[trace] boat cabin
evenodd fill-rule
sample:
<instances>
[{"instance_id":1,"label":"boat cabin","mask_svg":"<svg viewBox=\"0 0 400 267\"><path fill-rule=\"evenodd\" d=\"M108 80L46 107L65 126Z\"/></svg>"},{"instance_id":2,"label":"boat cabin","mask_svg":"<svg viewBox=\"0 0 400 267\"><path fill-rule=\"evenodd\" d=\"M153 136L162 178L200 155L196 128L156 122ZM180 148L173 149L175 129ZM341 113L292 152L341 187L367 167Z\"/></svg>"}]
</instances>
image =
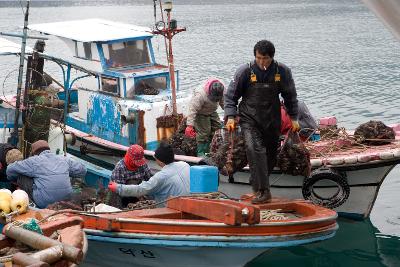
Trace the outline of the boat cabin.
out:
<instances>
[{"instance_id":1,"label":"boat cabin","mask_svg":"<svg viewBox=\"0 0 400 267\"><path fill-rule=\"evenodd\" d=\"M56 36L63 40L72 53L72 57L67 59L62 58L64 78L64 87L69 96L69 104L73 104L66 116L66 124L83 132L94 135L106 140L124 145L139 144L151 150L156 148L161 137L157 135L156 118L167 114L172 108L169 67L156 62L152 44L153 34L149 28L97 19L71 21L29 25L29 29L45 34ZM179 90L179 78L178 71L175 72L178 113L185 113L188 100L188 94ZM78 75L70 69L86 70ZM57 63L62 56L56 55Z\"/></svg>"}]
</instances>

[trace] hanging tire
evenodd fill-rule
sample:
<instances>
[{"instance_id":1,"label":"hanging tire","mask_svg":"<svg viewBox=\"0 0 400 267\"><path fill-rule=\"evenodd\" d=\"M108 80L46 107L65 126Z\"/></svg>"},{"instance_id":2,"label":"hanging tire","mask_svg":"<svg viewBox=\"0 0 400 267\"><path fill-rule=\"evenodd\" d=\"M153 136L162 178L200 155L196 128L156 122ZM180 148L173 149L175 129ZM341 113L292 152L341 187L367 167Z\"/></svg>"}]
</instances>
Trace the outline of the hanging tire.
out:
<instances>
[{"instance_id":1,"label":"hanging tire","mask_svg":"<svg viewBox=\"0 0 400 267\"><path fill-rule=\"evenodd\" d=\"M313 171L309 177L305 179L303 183L302 192L304 199L312 201L314 204L322 206L329 208L335 208L341 206L348 198L350 194L350 187L347 182L346 178L341 175L333 169L323 167ZM331 181L336 184L337 190L333 195L328 197L324 197L316 193L314 189L314 185L318 182L323 180L327 180Z\"/></svg>"}]
</instances>

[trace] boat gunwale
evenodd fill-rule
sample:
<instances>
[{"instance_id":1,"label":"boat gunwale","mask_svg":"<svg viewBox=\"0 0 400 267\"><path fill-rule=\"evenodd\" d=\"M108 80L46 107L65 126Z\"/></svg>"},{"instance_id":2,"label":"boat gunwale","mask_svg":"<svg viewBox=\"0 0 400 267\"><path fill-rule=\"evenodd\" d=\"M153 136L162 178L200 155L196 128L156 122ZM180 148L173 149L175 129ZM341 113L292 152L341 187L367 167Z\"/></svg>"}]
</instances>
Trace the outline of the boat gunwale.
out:
<instances>
[{"instance_id":1,"label":"boat gunwale","mask_svg":"<svg viewBox=\"0 0 400 267\"><path fill-rule=\"evenodd\" d=\"M334 215L327 216L327 217L311 219L303 220L291 220L273 221L268 222L264 221L260 221L260 223L252 225L245 223L235 226L230 226L223 223L210 221L204 222L180 221L183 219L177 219L149 218L149 219L141 217L142 218L110 218L108 219L117 222L132 223L151 224L174 225L200 226L225 227L258 227L281 226L288 226L309 224L327 222L332 221L337 219L338 216L336 212ZM105 218L101 216L95 216L101 218Z\"/></svg>"}]
</instances>

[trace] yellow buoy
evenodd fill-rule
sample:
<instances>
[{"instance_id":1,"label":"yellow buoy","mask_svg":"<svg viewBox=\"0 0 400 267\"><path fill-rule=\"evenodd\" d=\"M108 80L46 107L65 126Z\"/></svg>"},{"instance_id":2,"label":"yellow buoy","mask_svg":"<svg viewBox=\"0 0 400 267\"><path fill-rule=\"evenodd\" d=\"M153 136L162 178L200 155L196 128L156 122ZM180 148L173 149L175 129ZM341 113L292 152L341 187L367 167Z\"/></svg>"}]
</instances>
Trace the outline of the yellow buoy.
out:
<instances>
[{"instance_id":1,"label":"yellow buoy","mask_svg":"<svg viewBox=\"0 0 400 267\"><path fill-rule=\"evenodd\" d=\"M0 189L0 192L7 192L11 197L12 192L8 189L4 188L2 189Z\"/></svg>"},{"instance_id":2,"label":"yellow buoy","mask_svg":"<svg viewBox=\"0 0 400 267\"><path fill-rule=\"evenodd\" d=\"M0 198L0 215L6 214L10 213L11 210L10 207L11 198L6 198L2 197L4 198Z\"/></svg>"},{"instance_id":3,"label":"yellow buoy","mask_svg":"<svg viewBox=\"0 0 400 267\"><path fill-rule=\"evenodd\" d=\"M29 203L29 199L28 195L25 191L21 190L15 190L12 194L12 199L10 204L12 212L18 210L19 213L24 213L27 211Z\"/></svg>"},{"instance_id":4,"label":"yellow buoy","mask_svg":"<svg viewBox=\"0 0 400 267\"><path fill-rule=\"evenodd\" d=\"M12 198L10 205L12 211L19 211L17 212L21 214L26 212L28 208L29 203L29 199L23 196L16 196Z\"/></svg>"},{"instance_id":5,"label":"yellow buoy","mask_svg":"<svg viewBox=\"0 0 400 267\"><path fill-rule=\"evenodd\" d=\"M0 199L8 199L6 200L11 201L12 197L12 195L7 192L3 191L0 191Z\"/></svg>"}]
</instances>

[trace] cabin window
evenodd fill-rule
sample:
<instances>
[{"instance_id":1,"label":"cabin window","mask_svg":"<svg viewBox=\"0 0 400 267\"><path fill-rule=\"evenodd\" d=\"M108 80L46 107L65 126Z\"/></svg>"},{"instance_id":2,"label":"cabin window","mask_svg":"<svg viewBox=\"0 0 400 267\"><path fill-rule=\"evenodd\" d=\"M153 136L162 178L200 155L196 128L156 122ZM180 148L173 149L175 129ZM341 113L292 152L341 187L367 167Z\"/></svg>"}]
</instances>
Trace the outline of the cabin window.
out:
<instances>
[{"instance_id":1,"label":"cabin window","mask_svg":"<svg viewBox=\"0 0 400 267\"><path fill-rule=\"evenodd\" d=\"M101 90L104 92L115 94L119 94L119 84L118 79L114 78L111 78L101 77Z\"/></svg>"},{"instance_id":2,"label":"cabin window","mask_svg":"<svg viewBox=\"0 0 400 267\"><path fill-rule=\"evenodd\" d=\"M161 76L157 77L145 78L139 79L135 79L134 85L127 91L127 98L132 98L136 95L156 95L160 93L160 91L167 89L167 81L168 81L166 76Z\"/></svg>"},{"instance_id":3,"label":"cabin window","mask_svg":"<svg viewBox=\"0 0 400 267\"><path fill-rule=\"evenodd\" d=\"M82 58L90 60L92 59L91 47L91 43L87 42L76 42L75 48L76 50L76 57Z\"/></svg>"},{"instance_id":4,"label":"cabin window","mask_svg":"<svg viewBox=\"0 0 400 267\"><path fill-rule=\"evenodd\" d=\"M105 44L103 46L103 50L107 66L111 68L115 68L131 66L137 66L141 65L150 64L150 57L146 40L134 40L136 41L131 41L119 43Z\"/></svg>"}]
</instances>

